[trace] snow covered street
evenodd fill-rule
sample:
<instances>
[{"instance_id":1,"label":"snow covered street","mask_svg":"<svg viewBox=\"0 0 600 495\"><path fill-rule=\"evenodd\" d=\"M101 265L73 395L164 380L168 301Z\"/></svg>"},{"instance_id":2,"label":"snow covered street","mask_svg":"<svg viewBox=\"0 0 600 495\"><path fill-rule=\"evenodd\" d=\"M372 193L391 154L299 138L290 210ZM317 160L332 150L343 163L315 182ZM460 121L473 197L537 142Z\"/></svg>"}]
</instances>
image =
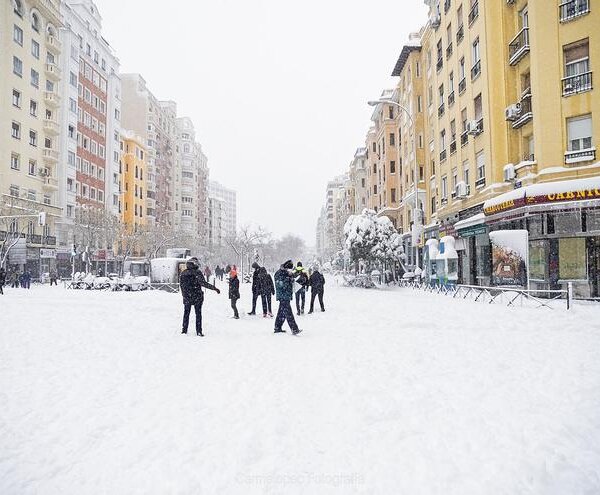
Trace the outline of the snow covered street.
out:
<instances>
[{"instance_id":1,"label":"snow covered street","mask_svg":"<svg viewBox=\"0 0 600 495\"><path fill-rule=\"evenodd\" d=\"M498 307L456 300L409 289L366 290L338 287L329 279L325 294L326 312L298 317L302 335L273 334L273 320L248 316L250 295L246 283L238 306L243 319L233 321L226 292L205 294L204 339L191 334L180 335L181 296L157 291L118 293L35 287L30 291L9 288L0 300L0 491L3 495L44 494L354 493L443 494L600 494L600 306L577 306L574 311Z\"/></svg>"}]
</instances>

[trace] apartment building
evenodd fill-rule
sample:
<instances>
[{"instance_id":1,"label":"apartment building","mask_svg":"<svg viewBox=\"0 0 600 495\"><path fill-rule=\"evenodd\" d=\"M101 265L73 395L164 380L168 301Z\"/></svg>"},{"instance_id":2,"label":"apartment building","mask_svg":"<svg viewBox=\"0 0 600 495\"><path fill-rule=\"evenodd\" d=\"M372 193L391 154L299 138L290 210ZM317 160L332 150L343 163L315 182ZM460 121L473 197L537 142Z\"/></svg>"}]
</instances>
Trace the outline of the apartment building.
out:
<instances>
[{"instance_id":1,"label":"apartment building","mask_svg":"<svg viewBox=\"0 0 600 495\"><path fill-rule=\"evenodd\" d=\"M226 201L223 198L215 196L209 193L208 202L208 226L207 230L208 240L208 245L211 249L217 247L224 246L227 238L227 211Z\"/></svg>"},{"instance_id":2,"label":"apartment building","mask_svg":"<svg viewBox=\"0 0 600 495\"><path fill-rule=\"evenodd\" d=\"M223 227L224 231L224 239L235 237L237 230L237 194L234 190L227 188L218 182L214 181L209 181L209 198L217 198L223 201L224 205L224 223Z\"/></svg>"},{"instance_id":3,"label":"apartment building","mask_svg":"<svg viewBox=\"0 0 600 495\"><path fill-rule=\"evenodd\" d=\"M368 151L366 147L359 147L356 151L349 168L349 178L352 187L350 203L350 214L360 214L364 208L368 208L367 197L367 184L368 172L367 167L368 155Z\"/></svg>"},{"instance_id":4,"label":"apartment building","mask_svg":"<svg viewBox=\"0 0 600 495\"><path fill-rule=\"evenodd\" d=\"M121 174L121 201L122 207L121 220L124 225L133 232L141 230L148 224L147 205L146 200L147 196L148 154L144 139L131 131L122 131L120 144L121 156L120 164Z\"/></svg>"},{"instance_id":5,"label":"apartment building","mask_svg":"<svg viewBox=\"0 0 600 495\"><path fill-rule=\"evenodd\" d=\"M61 160L59 141L61 116L59 89L62 77L60 62L63 50L59 35L62 25L60 13L61 3L57 0L13 0L2 2L0 9L0 71L3 75L0 84L0 176L0 215L16 217L0 221L0 236L4 239L8 235L23 237L11 252L8 261L9 267L21 270L26 268L36 277L54 265L56 256L56 230L62 211L59 199L58 171ZM40 212L46 212L46 224L41 226L35 216Z\"/></svg>"},{"instance_id":6,"label":"apartment building","mask_svg":"<svg viewBox=\"0 0 600 495\"><path fill-rule=\"evenodd\" d=\"M148 88L145 79L139 74L121 74L122 90L122 123L125 128L130 129L143 138L147 148L148 171L147 180L148 194L145 207L149 225L156 223L163 225L172 225L173 218L171 213L174 209L173 196L173 173L175 156L173 143L175 136L176 104L172 102L160 102Z\"/></svg>"}]
</instances>

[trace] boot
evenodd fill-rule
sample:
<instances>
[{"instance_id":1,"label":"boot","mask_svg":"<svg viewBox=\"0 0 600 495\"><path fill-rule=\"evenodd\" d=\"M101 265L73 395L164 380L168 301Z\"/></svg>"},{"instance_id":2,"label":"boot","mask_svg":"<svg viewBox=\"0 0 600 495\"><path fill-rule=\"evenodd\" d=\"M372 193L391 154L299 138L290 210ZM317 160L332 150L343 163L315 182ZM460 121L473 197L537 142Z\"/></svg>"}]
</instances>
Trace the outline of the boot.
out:
<instances>
[{"instance_id":1,"label":"boot","mask_svg":"<svg viewBox=\"0 0 600 495\"><path fill-rule=\"evenodd\" d=\"M274 333L286 333L286 330L282 329L276 329L275 328Z\"/></svg>"}]
</instances>

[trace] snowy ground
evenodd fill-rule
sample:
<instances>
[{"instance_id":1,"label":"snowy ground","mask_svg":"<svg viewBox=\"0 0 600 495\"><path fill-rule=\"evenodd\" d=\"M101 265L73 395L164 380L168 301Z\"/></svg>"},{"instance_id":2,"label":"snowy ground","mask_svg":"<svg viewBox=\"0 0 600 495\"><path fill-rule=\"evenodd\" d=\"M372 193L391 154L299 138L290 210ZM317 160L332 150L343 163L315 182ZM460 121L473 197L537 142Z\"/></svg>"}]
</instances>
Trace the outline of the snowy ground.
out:
<instances>
[{"instance_id":1,"label":"snowy ground","mask_svg":"<svg viewBox=\"0 0 600 495\"><path fill-rule=\"evenodd\" d=\"M208 293L205 303L205 338L179 335L181 296L159 292L127 293L76 291L44 287L25 291L8 289L0 301L0 494L44 494L357 493L368 494L600 494L600 307L578 307L573 311L500 308L402 289L373 291L336 287L330 280L326 294L327 312L300 317L301 336L272 335L273 321L244 315L240 321L231 320L226 294ZM241 309L248 311L248 295L245 291Z\"/></svg>"}]
</instances>

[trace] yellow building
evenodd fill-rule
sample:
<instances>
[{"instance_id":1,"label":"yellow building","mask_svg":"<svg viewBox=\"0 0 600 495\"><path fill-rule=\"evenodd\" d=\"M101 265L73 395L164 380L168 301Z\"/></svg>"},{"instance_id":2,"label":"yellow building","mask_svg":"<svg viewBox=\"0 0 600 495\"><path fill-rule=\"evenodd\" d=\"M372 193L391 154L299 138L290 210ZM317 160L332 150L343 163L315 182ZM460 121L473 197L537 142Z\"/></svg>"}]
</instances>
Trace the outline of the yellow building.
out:
<instances>
[{"instance_id":1,"label":"yellow building","mask_svg":"<svg viewBox=\"0 0 600 495\"><path fill-rule=\"evenodd\" d=\"M120 162L121 178L121 208L122 222L133 231L138 231L147 225L146 212L146 203L147 189L146 185L147 175L147 161L146 148L141 137L135 135L134 133L125 131L121 136L121 158Z\"/></svg>"}]
</instances>

